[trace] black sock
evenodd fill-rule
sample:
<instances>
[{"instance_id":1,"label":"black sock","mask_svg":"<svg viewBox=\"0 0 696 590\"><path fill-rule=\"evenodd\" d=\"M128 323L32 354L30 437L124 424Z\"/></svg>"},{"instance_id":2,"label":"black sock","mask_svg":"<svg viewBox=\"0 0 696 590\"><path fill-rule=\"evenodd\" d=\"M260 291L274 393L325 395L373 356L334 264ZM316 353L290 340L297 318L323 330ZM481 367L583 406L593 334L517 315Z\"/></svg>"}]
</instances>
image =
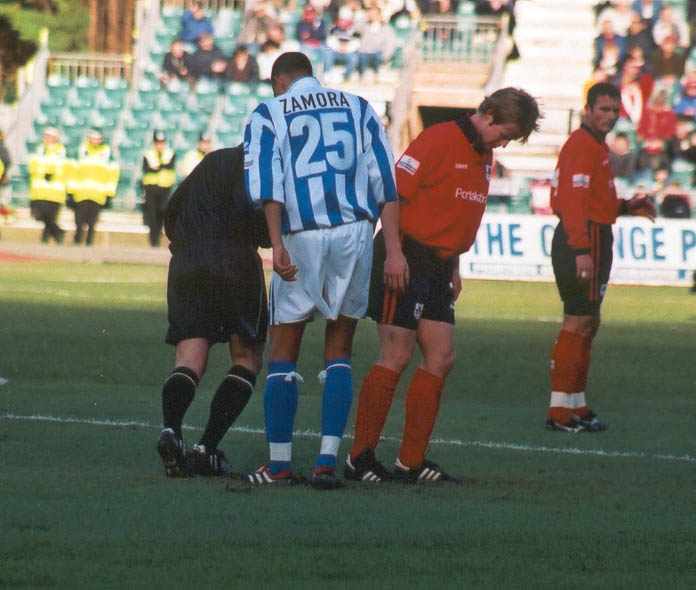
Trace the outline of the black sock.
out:
<instances>
[{"instance_id":1,"label":"black sock","mask_svg":"<svg viewBox=\"0 0 696 590\"><path fill-rule=\"evenodd\" d=\"M165 380L162 391L162 405L164 428L172 428L177 437L183 438L181 428L184 416L191 403L194 398L199 379L194 371L184 366L180 366L175 368Z\"/></svg>"},{"instance_id":2,"label":"black sock","mask_svg":"<svg viewBox=\"0 0 696 590\"><path fill-rule=\"evenodd\" d=\"M256 381L256 375L244 367L236 364L230 370L219 386L211 403L209 420L199 442L208 451L216 450L218 445L230 427L236 420L243 410L250 398Z\"/></svg>"}]
</instances>

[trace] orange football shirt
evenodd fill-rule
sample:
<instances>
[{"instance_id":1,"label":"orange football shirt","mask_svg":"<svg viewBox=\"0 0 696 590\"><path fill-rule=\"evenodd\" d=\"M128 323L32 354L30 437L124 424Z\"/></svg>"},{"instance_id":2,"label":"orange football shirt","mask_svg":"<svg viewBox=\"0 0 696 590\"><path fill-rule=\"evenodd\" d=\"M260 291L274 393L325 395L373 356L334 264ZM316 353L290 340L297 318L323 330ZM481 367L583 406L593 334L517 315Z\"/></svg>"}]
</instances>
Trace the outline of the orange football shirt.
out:
<instances>
[{"instance_id":1,"label":"orange football shirt","mask_svg":"<svg viewBox=\"0 0 696 590\"><path fill-rule=\"evenodd\" d=\"M473 245L486 206L492 163L492 152L488 150L481 154L471 145L476 136L475 129L468 119L435 124L422 131L409 146L396 165L396 176L397 190L400 196L400 228L403 233L421 244L435 248L438 258L449 258L467 251Z\"/></svg>"}]
</instances>

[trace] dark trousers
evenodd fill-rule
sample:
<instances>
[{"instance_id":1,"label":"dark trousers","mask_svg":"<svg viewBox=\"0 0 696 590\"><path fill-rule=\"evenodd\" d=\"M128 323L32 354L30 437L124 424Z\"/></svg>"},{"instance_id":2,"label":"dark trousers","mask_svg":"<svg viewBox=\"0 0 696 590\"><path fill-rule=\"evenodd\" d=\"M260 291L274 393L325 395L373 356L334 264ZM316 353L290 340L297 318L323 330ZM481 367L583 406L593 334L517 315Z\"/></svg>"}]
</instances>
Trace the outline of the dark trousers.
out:
<instances>
[{"instance_id":1,"label":"dark trousers","mask_svg":"<svg viewBox=\"0 0 696 590\"><path fill-rule=\"evenodd\" d=\"M75 204L75 221L76 229L74 237L74 243L78 244L82 243L85 232L85 226L87 226L85 244L90 245L94 242L95 226L102 206L91 200L84 200Z\"/></svg>"},{"instance_id":2,"label":"dark trousers","mask_svg":"<svg viewBox=\"0 0 696 590\"><path fill-rule=\"evenodd\" d=\"M46 244L51 236L57 243L61 243L63 238L64 232L57 224L57 219L61 204L53 201L39 200L31 201L31 209L33 217L44 224L44 229L40 240Z\"/></svg>"},{"instance_id":3,"label":"dark trousers","mask_svg":"<svg viewBox=\"0 0 696 590\"><path fill-rule=\"evenodd\" d=\"M164 216L171 188L167 187L150 186L146 185L144 188L144 193L143 216L145 225L149 227L149 239L151 246L155 247L159 246L164 220Z\"/></svg>"}]
</instances>

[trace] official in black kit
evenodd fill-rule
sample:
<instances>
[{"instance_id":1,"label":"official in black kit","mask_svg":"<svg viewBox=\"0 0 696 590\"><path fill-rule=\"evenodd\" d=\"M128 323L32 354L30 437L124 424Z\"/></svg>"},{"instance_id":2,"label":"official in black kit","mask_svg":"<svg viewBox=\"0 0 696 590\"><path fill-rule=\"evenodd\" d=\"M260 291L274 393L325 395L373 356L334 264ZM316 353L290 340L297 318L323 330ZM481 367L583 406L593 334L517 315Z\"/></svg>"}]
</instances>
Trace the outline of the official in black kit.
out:
<instances>
[{"instance_id":1,"label":"official in black kit","mask_svg":"<svg viewBox=\"0 0 696 590\"><path fill-rule=\"evenodd\" d=\"M205 475L223 475L227 470L224 454L218 448L218 444L244 408L250 397L260 370L268 323L267 297L262 263L257 251L258 246L271 246L263 212L254 208L246 194L243 171L244 155L242 145L210 152L176 190L167 207L164 223L172 254L169 269L167 292L169 327L165 341L175 346L175 368L165 380L162 391L163 429L156 444L168 476ZM182 431L183 418L195 395L197 386L205 370L211 345L228 342L232 366L218 388L211 403L209 421L199 441L190 453L185 452Z\"/></svg>"}]
</instances>

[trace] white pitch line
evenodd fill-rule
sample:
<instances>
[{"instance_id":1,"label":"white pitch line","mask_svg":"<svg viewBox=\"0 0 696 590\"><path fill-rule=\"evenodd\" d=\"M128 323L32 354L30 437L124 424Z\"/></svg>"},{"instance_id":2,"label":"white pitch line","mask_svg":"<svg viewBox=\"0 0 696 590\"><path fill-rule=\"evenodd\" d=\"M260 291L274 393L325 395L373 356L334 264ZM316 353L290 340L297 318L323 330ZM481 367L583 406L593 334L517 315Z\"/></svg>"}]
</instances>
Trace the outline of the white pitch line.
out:
<instances>
[{"instance_id":1,"label":"white pitch line","mask_svg":"<svg viewBox=\"0 0 696 590\"><path fill-rule=\"evenodd\" d=\"M440 438L431 440L431 444L448 446L473 447L530 452L564 454L619 458L629 458L692 463L696 464L696 457L691 455L677 455L636 451L611 451L605 450L539 446L500 442L480 441L468 441L456 439L445 439ZM9 414L0 414L0 419L66 423L116 427L137 427L159 429L161 425L138 421L101 420L51 416L34 414L29 416ZM264 429L242 426L233 426L230 430L234 432L253 434L265 434ZM311 430L296 430L292 435L320 438L321 434ZM183 425L185 430L201 430L199 426ZM384 440L400 442L400 438L387 436ZM344 438L352 439L353 435L347 434Z\"/></svg>"}]
</instances>

